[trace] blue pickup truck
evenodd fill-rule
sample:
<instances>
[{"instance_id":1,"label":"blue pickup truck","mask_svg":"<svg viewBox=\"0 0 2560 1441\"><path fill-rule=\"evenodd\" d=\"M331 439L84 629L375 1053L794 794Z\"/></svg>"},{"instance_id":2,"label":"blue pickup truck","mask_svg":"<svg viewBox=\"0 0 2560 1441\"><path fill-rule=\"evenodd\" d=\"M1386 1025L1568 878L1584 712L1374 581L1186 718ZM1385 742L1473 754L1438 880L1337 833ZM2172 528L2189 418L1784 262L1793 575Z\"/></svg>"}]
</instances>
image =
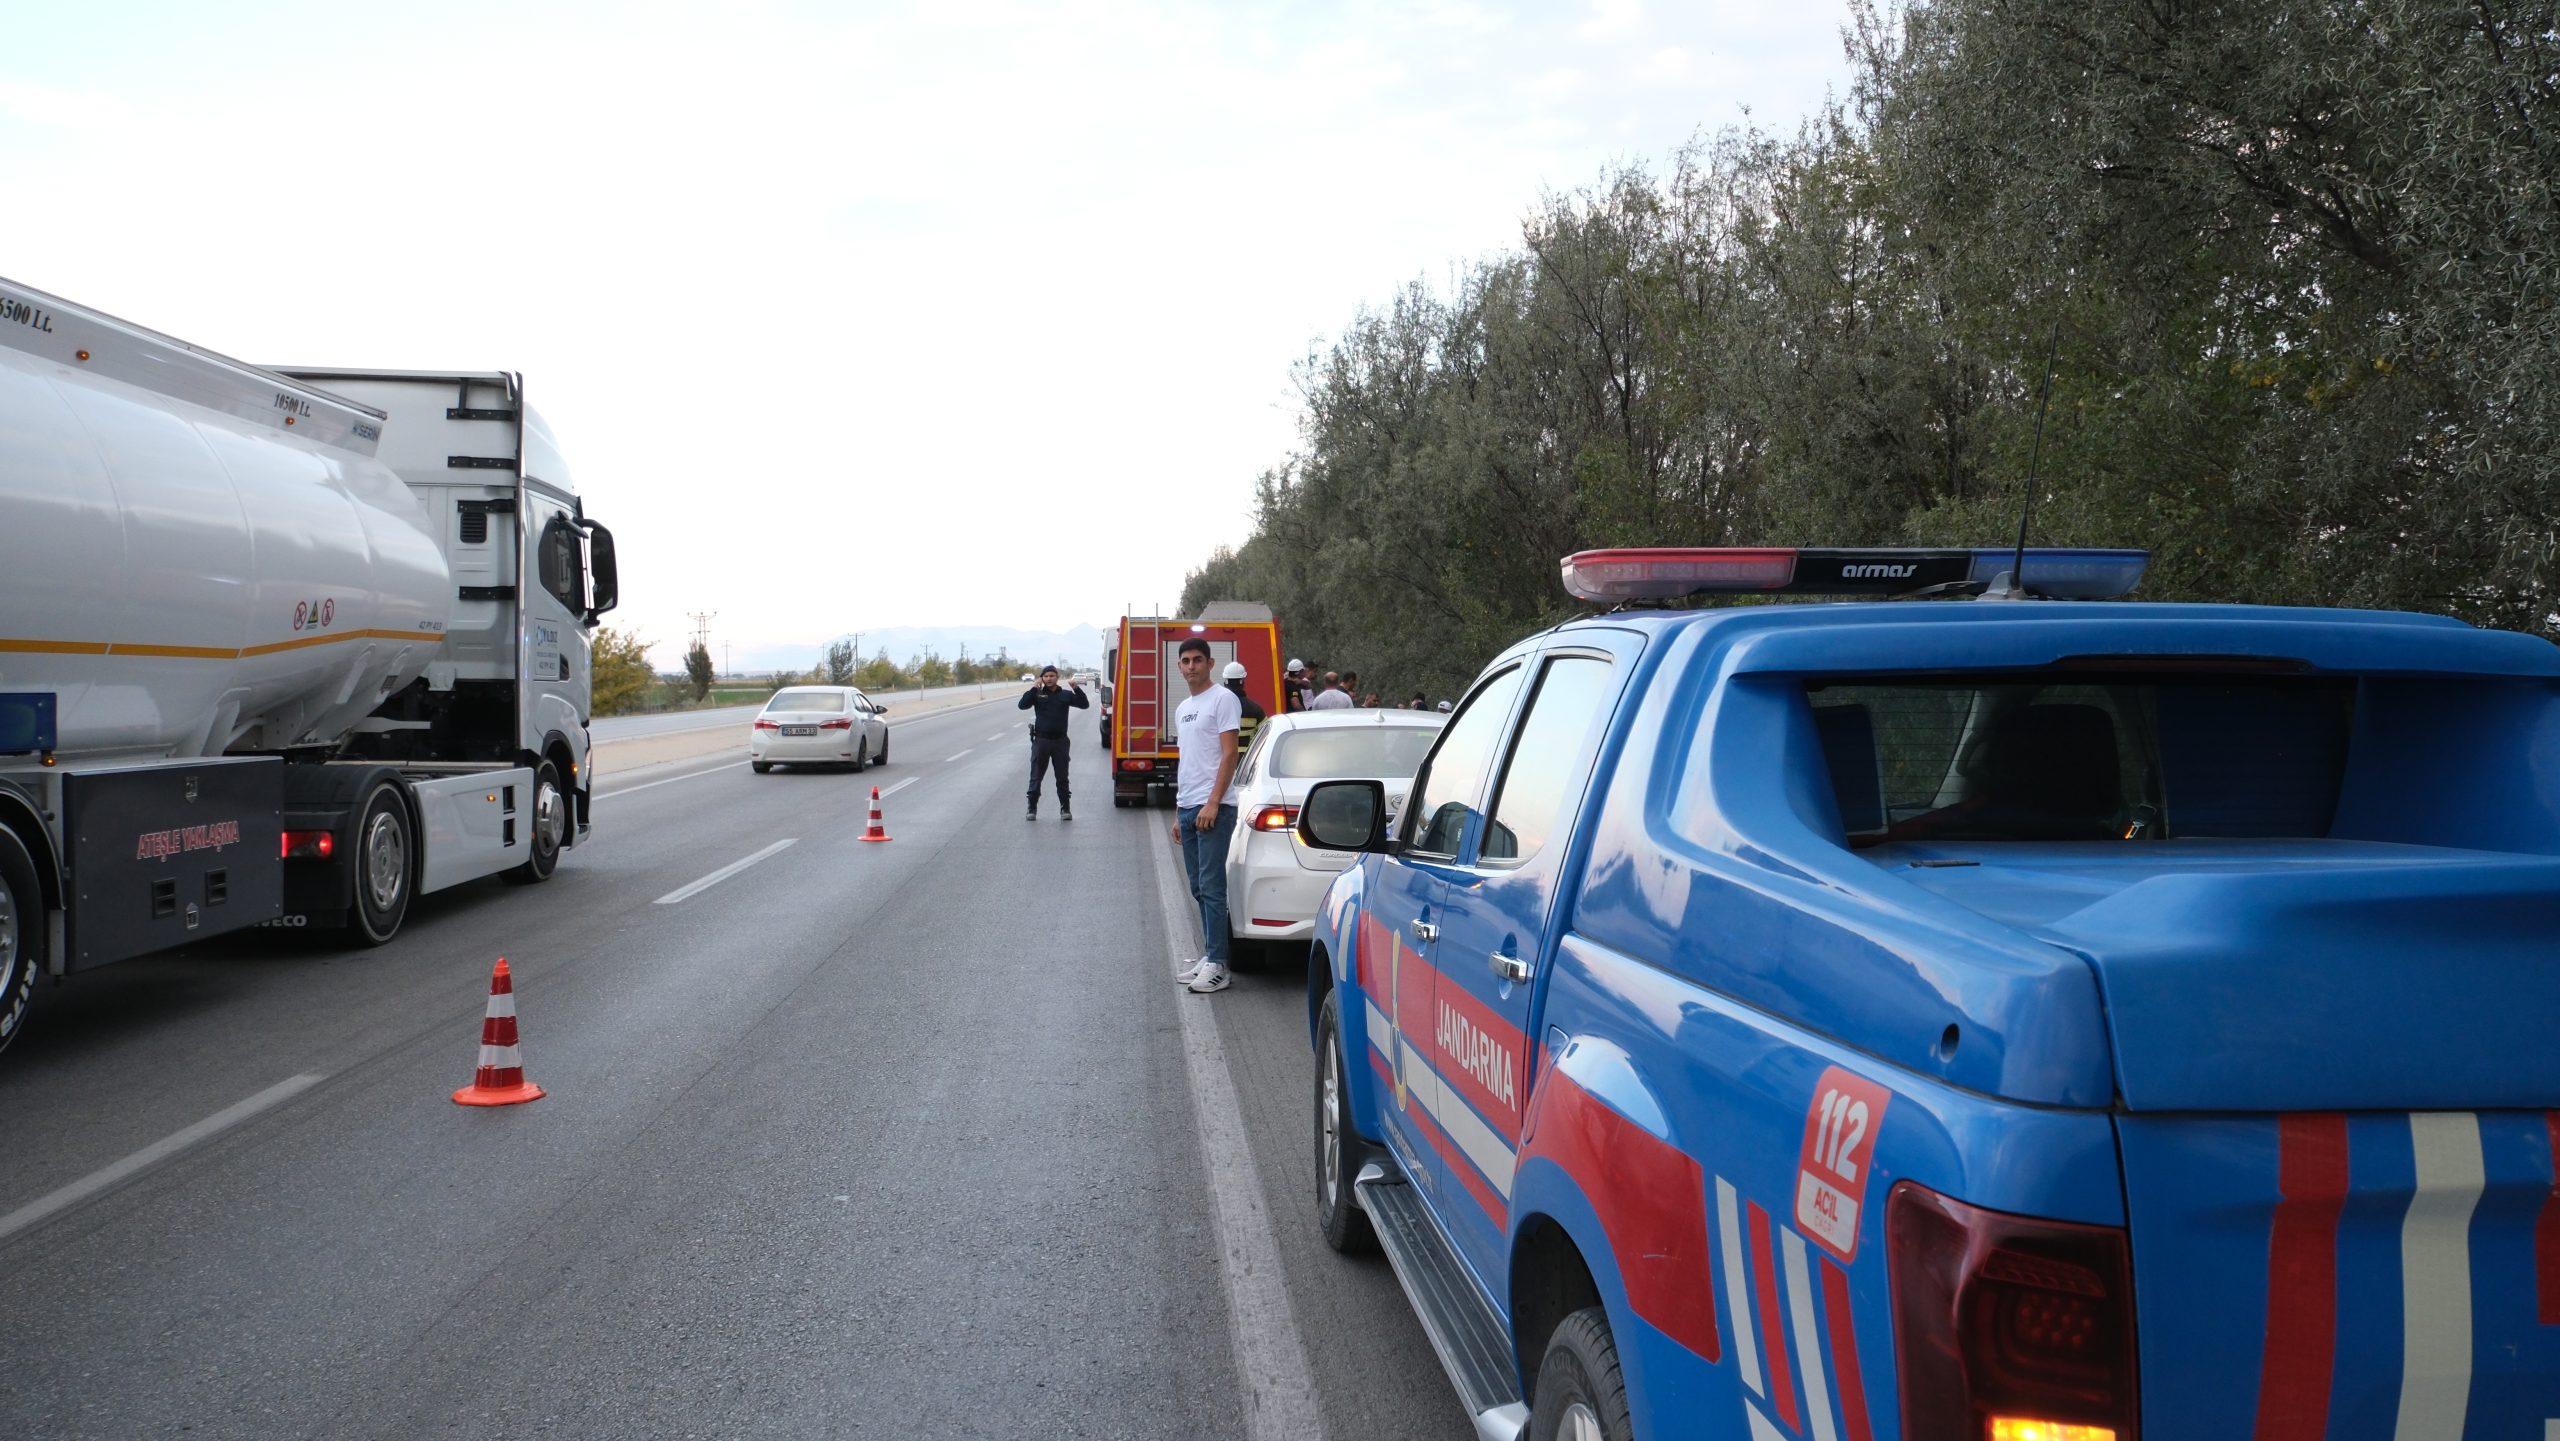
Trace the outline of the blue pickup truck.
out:
<instances>
[{"instance_id":1,"label":"blue pickup truck","mask_svg":"<svg viewBox=\"0 0 2560 1441\"><path fill-rule=\"evenodd\" d=\"M2130 1441L2153 1438L2560 1438L2560 650L2542 639L2402 613L2093 601L2132 588L2140 552L1588 552L1565 562L1569 590L1619 607L1520 641L1483 671L1419 772L1392 835L1374 782L1320 784L1299 817L1309 845L1363 853L1326 896L1308 966L1321 1219L1338 1250L1384 1249L1482 1436L1860 1441ZM1988 588L2029 598L1626 609L1700 591L1958 592Z\"/></svg>"}]
</instances>

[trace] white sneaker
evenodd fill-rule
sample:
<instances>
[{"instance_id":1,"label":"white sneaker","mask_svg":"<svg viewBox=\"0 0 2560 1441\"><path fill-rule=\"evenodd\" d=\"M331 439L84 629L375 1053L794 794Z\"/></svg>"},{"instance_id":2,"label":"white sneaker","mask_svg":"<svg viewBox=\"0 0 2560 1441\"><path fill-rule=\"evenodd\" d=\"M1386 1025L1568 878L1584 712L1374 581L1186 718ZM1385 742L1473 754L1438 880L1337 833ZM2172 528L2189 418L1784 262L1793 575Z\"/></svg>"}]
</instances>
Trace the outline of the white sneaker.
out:
<instances>
[{"instance_id":1,"label":"white sneaker","mask_svg":"<svg viewBox=\"0 0 2560 1441\"><path fill-rule=\"evenodd\" d=\"M1197 978L1203 966L1207 964L1204 957L1184 960L1172 975L1176 985L1188 986Z\"/></svg>"},{"instance_id":2,"label":"white sneaker","mask_svg":"<svg viewBox=\"0 0 2560 1441\"><path fill-rule=\"evenodd\" d=\"M1226 965L1204 960L1193 977L1187 984L1189 991L1199 994L1210 994L1227 988L1230 982L1229 969Z\"/></svg>"}]
</instances>

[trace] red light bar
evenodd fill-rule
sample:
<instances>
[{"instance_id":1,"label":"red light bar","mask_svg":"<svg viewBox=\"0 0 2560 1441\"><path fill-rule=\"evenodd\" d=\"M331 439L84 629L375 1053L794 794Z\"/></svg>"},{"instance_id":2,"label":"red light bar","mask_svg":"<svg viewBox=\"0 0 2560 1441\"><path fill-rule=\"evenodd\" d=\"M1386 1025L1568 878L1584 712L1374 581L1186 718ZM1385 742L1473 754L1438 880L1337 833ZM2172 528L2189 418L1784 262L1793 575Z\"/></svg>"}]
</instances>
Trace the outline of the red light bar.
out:
<instances>
[{"instance_id":1,"label":"red light bar","mask_svg":"<svg viewBox=\"0 0 2560 1441\"><path fill-rule=\"evenodd\" d=\"M1578 598L1595 601L1617 601L1678 598L1705 591L1741 592L1782 590L1794 579L1797 553L1795 549L1651 548L1584 551L1563 559L1562 568L1564 587Z\"/></svg>"}]
</instances>

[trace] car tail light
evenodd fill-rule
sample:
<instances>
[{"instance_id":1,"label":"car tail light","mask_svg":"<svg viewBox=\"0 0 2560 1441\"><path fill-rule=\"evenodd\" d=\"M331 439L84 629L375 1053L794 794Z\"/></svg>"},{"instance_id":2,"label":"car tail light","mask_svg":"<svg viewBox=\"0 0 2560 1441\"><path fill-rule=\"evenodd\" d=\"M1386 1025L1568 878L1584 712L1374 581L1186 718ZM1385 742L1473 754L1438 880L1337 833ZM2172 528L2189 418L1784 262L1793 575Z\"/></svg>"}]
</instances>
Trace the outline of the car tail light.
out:
<instances>
[{"instance_id":1,"label":"car tail light","mask_svg":"<svg viewBox=\"0 0 2560 1441\"><path fill-rule=\"evenodd\" d=\"M1265 807L1256 814L1252 823L1254 829L1261 831L1286 831L1294 828L1299 808L1295 806L1274 805Z\"/></svg>"},{"instance_id":2,"label":"car tail light","mask_svg":"<svg viewBox=\"0 0 2560 1441\"><path fill-rule=\"evenodd\" d=\"M2136 1441L2139 1435L2135 1330L2128 1244L2124 1230L2030 1218L1976 1208L1905 1181L1888 1198L1887 1239L1905 1437L1910 1441Z\"/></svg>"},{"instance_id":3,"label":"car tail light","mask_svg":"<svg viewBox=\"0 0 2560 1441\"><path fill-rule=\"evenodd\" d=\"M753 721L753 728L757 730L780 730L779 722L760 717Z\"/></svg>"},{"instance_id":4,"label":"car tail light","mask_svg":"<svg viewBox=\"0 0 2560 1441\"><path fill-rule=\"evenodd\" d=\"M851 730L853 723L852 719L848 717L821 722L817 728L821 730Z\"/></svg>"},{"instance_id":5,"label":"car tail light","mask_svg":"<svg viewBox=\"0 0 2560 1441\"><path fill-rule=\"evenodd\" d=\"M285 859L329 859L334 853L334 834L327 830L285 830L281 838L281 857Z\"/></svg>"}]
</instances>

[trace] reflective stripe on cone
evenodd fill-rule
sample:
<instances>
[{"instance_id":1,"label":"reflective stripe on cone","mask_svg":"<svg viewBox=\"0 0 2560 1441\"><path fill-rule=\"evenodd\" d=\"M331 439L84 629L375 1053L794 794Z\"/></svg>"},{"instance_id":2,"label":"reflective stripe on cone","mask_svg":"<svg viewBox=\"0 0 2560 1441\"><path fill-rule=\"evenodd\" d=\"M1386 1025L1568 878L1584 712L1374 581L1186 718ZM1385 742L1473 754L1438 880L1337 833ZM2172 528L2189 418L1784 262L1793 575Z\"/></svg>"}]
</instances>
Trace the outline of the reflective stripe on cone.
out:
<instances>
[{"instance_id":1,"label":"reflective stripe on cone","mask_svg":"<svg viewBox=\"0 0 2560 1441\"><path fill-rule=\"evenodd\" d=\"M452 1099L460 1105L491 1106L517 1104L540 1098L545 1091L525 1079L518 1040L517 1019L510 970L503 956L495 962L484 1020L478 1066L473 1084L453 1093Z\"/></svg>"}]
</instances>

